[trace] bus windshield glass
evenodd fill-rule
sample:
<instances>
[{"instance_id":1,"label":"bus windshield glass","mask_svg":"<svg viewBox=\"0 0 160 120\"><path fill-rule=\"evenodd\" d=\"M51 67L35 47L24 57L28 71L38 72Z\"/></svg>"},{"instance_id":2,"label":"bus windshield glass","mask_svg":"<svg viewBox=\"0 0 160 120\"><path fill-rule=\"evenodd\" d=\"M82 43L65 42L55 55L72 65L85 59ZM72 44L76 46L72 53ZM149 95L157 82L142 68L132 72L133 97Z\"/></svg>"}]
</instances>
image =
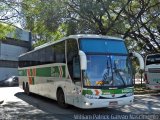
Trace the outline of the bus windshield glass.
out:
<instances>
[{"instance_id":1,"label":"bus windshield glass","mask_svg":"<svg viewBox=\"0 0 160 120\"><path fill-rule=\"evenodd\" d=\"M127 54L127 50L123 41L118 40L98 39L93 39L93 41L90 39L81 39L80 42L80 48L86 53L87 57L87 69L84 74L84 85L87 86L102 86L115 87L130 86L134 83L132 81L132 77L131 66L130 61Z\"/></svg>"},{"instance_id":2,"label":"bus windshield glass","mask_svg":"<svg viewBox=\"0 0 160 120\"><path fill-rule=\"evenodd\" d=\"M127 50L125 44L124 45L124 41L120 40L110 39L93 39L87 38L89 39L81 39L80 42L80 46L82 50L86 53L114 53L127 54Z\"/></svg>"},{"instance_id":3,"label":"bus windshield glass","mask_svg":"<svg viewBox=\"0 0 160 120\"><path fill-rule=\"evenodd\" d=\"M154 54L156 55L151 55L147 56L146 63L146 65L155 64L160 64L160 54Z\"/></svg>"}]
</instances>

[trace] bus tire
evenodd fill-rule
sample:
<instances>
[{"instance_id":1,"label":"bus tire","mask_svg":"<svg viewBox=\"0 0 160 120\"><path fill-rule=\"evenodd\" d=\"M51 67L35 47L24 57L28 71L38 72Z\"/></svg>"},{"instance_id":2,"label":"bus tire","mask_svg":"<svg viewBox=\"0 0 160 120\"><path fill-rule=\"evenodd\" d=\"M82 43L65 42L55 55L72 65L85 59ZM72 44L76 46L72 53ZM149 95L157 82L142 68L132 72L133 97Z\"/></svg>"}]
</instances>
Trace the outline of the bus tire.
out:
<instances>
[{"instance_id":1,"label":"bus tire","mask_svg":"<svg viewBox=\"0 0 160 120\"><path fill-rule=\"evenodd\" d=\"M67 108L68 106L69 105L65 103L65 98L63 90L60 88L57 90L57 101L59 105L60 106L64 108Z\"/></svg>"},{"instance_id":2,"label":"bus tire","mask_svg":"<svg viewBox=\"0 0 160 120\"><path fill-rule=\"evenodd\" d=\"M25 83L23 81L22 88L25 92Z\"/></svg>"},{"instance_id":3,"label":"bus tire","mask_svg":"<svg viewBox=\"0 0 160 120\"><path fill-rule=\"evenodd\" d=\"M28 96L30 94L29 85L27 81L25 88L25 92Z\"/></svg>"}]
</instances>

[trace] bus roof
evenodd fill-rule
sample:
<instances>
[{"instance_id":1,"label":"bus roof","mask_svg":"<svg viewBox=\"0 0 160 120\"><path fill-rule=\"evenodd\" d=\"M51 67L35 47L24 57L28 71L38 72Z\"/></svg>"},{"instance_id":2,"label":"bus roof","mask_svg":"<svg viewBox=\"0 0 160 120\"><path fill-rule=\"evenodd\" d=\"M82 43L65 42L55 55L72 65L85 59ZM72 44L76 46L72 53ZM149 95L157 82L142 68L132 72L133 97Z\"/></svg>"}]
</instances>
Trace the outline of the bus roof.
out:
<instances>
[{"instance_id":1,"label":"bus roof","mask_svg":"<svg viewBox=\"0 0 160 120\"><path fill-rule=\"evenodd\" d=\"M110 39L114 39L124 41L122 38L115 37L109 36L100 35L92 34L80 34L76 35L71 35L67 37L65 37L59 40L55 41L51 41L37 47L34 47L36 48L28 52L21 54L19 57L24 55L38 50L46 47L54 44L65 40L71 38L73 39L74 37L75 40L81 38L95 38Z\"/></svg>"},{"instance_id":2,"label":"bus roof","mask_svg":"<svg viewBox=\"0 0 160 120\"><path fill-rule=\"evenodd\" d=\"M79 34L77 35L71 35L67 37L70 38L78 38L76 39L81 38L97 38L110 39L122 40L124 39L116 37L108 36L101 35L91 34Z\"/></svg>"}]
</instances>

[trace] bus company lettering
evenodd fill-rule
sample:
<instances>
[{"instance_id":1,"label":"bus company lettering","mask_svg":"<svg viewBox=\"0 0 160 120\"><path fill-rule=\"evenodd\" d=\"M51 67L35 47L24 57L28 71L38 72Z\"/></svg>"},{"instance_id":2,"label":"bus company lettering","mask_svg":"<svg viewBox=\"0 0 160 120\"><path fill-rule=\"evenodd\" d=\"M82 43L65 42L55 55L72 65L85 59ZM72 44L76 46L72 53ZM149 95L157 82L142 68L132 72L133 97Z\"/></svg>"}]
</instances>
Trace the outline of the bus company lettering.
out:
<instances>
[{"instance_id":1,"label":"bus company lettering","mask_svg":"<svg viewBox=\"0 0 160 120\"><path fill-rule=\"evenodd\" d=\"M102 95L110 95L112 93L108 92L103 92Z\"/></svg>"},{"instance_id":2,"label":"bus company lettering","mask_svg":"<svg viewBox=\"0 0 160 120\"><path fill-rule=\"evenodd\" d=\"M59 67L55 68L57 67L51 67L51 76L54 77L59 77L60 75L58 68Z\"/></svg>"},{"instance_id":3,"label":"bus company lettering","mask_svg":"<svg viewBox=\"0 0 160 120\"><path fill-rule=\"evenodd\" d=\"M131 89L124 89L123 88L122 93L130 93L134 91Z\"/></svg>"},{"instance_id":4,"label":"bus company lettering","mask_svg":"<svg viewBox=\"0 0 160 120\"><path fill-rule=\"evenodd\" d=\"M98 99L100 97L96 95L91 95L87 94L84 96L90 99Z\"/></svg>"}]
</instances>

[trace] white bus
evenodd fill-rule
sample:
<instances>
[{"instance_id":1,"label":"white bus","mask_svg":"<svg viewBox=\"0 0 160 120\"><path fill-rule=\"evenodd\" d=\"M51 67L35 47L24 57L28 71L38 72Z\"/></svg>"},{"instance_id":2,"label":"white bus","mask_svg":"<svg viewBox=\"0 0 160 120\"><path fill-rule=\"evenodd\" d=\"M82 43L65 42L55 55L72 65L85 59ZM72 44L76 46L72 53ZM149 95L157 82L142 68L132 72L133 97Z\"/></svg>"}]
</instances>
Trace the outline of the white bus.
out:
<instances>
[{"instance_id":1,"label":"white bus","mask_svg":"<svg viewBox=\"0 0 160 120\"><path fill-rule=\"evenodd\" d=\"M146 87L154 90L160 90L160 53L156 53L158 54L150 54L146 56L145 63L145 68L144 79L146 83Z\"/></svg>"},{"instance_id":2,"label":"white bus","mask_svg":"<svg viewBox=\"0 0 160 120\"><path fill-rule=\"evenodd\" d=\"M30 92L34 93L56 100L60 106L65 107L70 104L83 109L91 108L114 107L123 105L127 105L132 103L134 98L133 93L133 85L131 64L128 52L124 42L121 38L117 38L113 37L98 35L72 35L55 42L46 44L37 48L34 50L24 54L19 57L19 84L22 89L28 94Z\"/></svg>"}]
</instances>

